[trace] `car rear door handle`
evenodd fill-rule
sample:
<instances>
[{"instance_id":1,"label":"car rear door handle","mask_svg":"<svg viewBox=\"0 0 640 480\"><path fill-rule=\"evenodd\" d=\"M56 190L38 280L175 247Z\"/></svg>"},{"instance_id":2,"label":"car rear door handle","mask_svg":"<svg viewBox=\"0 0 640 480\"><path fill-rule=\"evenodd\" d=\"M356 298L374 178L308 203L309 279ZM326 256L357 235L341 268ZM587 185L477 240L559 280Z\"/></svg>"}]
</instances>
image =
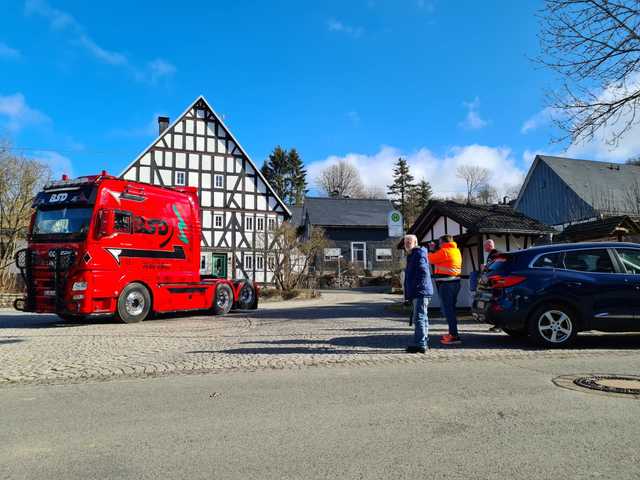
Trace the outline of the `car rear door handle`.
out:
<instances>
[{"instance_id":1,"label":"car rear door handle","mask_svg":"<svg viewBox=\"0 0 640 480\"><path fill-rule=\"evenodd\" d=\"M567 286L570 287L581 287L583 285L582 282L567 282Z\"/></svg>"}]
</instances>

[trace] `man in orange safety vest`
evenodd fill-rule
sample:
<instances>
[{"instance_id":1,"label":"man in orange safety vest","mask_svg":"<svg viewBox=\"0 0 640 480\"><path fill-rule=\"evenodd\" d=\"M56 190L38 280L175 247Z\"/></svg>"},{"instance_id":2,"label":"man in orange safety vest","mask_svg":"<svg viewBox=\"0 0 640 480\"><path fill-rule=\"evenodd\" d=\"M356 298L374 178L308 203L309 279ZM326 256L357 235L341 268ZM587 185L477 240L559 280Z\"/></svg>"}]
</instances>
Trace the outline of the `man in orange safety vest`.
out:
<instances>
[{"instance_id":1,"label":"man in orange safety vest","mask_svg":"<svg viewBox=\"0 0 640 480\"><path fill-rule=\"evenodd\" d=\"M439 250L428 254L428 259L430 264L434 265L434 273L433 277L435 281L440 299L440 306L442 313L447 318L449 333L441 338L441 343L447 345L455 345L461 343L458 331L456 311L457 298L460 290L460 277L462 270L462 258L461 253L451 235L445 235L439 238Z\"/></svg>"}]
</instances>

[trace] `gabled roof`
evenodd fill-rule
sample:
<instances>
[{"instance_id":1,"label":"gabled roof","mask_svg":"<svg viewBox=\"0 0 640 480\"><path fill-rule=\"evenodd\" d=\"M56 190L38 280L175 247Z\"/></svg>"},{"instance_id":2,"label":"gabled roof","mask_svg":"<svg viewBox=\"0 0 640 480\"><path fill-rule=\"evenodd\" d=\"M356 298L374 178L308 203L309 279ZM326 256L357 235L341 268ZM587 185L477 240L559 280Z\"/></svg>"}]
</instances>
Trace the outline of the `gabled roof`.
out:
<instances>
[{"instance_id":1,"label":"gabled roof","mask_svg":"<svg viewBox=\"0 0 640 480\"><path fill-rule=\"evenodd\" d=\"M258 167L238 141L237 139L223 121L221 116L217 114L203 95L200 95L164 130L167 131L173 129L178 122L192 109L195 108L198 102L202 102L211 112L217 121L224 129L226 133L233 141L240 152L247 160L268 188L270 193L277 201L287 214L291 215L290 209L282 200L273 189L267 180L263 175L260 168ZM164 132L156 137L135 159L126 166L118 176L121 177L137 162L160 140Z\"/></svg>"},{"instance_id":2,"label":"gabled roof","mask_svg":"<svg viewBox=\"0 0 640 480\"><path fill-rule=\"evenodd\" d=\"M514 210L511 205L488 205L466 204L450 201L431 200L423 212L409 229L409 233L413 233L422 236L429 230L434 222L441 216L445 216L457 222L467 229L467 233L495 233L538 234L557 233L553 228Z\"/></svg>"},{"instance_id":3,"label":"gabled roof","mask_svg":"<svg viewBox=\"0 0 640 480\"><path fill-rule=\"evenodd\" d=\"M290 206L289 208L291 212L291 217L290 222L294 225L299 226L303 224L304 222L304 208L303 206L299 206L295 205L297 206Z\"/></svg>"},{"instance_id":4,"label":"gabled roof","mask_svg":"<svg viewBox=\"0 0 640 480\"><path fill-rule=\"evenodd\" d=\"M584 201L592 207L602 213L634 213L638 212L638 205L631 205L637 201L640 194L640 166L628 164L623 164L541 155L537 155L527 175L515 205L516 209L522 196L525 191L533 172L540 162L544 163L571 189Z\"/></svg>"},{"instance_id":5,"label":"gabled roof","mask_svg":"<svg viewBox=\"0 0 640 480\"><path fill-rule=\"evenodd\" d=\"M304 212L309 216L309 220L312 225L323 226L368 227L387 227L387 215L394 208L390 200L384 199L363 199L341 198L309 197L305 197L304 204Z\"/></svg>"},{"instance_id":6,"label":"gabled roof","mask_svg":"<svg viewBox=\"0 0 640 480\"><path fill-rule=\"evenodd\" d=\"M616 237L619 233L625 235L633 235L640 234L640 225L629 216L622 215L620 216L612 216L574 224L568 226L556 237L558 241L583 241L593 239Z\"/></svg>"}]
</instances>

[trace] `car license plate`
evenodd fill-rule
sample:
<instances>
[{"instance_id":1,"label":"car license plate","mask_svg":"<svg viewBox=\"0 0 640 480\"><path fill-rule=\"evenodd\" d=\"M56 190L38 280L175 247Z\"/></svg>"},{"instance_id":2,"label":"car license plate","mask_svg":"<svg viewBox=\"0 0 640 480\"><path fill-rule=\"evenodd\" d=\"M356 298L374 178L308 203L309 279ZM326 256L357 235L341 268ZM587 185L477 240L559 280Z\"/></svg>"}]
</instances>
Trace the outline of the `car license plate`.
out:
<instances>
[{"instance_id":1,"label":"car license plate","mask_svg":"<svg viewBox=\"0 0 640 480\"><path fill-rule=\"evenodd\" d=\"M478 301L477 304L477 308L480 309L484 309L485 305L485 302L483 301Z\"/></svg>"},{"instance_id":2,"label":"car license plate","mask_svg":"<svg viewBox=\"0 0 640 480\"><path fill-rule=\"evenodd\" d=\"M44 295L47 296L56 296L56 294L55 290L45 290Z\"/></svg>"}]
</instances>

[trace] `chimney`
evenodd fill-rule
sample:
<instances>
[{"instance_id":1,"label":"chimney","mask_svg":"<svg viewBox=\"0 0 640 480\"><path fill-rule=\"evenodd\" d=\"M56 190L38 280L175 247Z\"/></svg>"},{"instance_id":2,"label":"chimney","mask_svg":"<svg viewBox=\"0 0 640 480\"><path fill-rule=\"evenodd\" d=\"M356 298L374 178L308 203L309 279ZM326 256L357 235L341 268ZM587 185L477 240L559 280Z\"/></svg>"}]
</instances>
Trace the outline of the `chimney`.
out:
<instances>
[{"instance_id":1,"label":"chimney","mask_svg":"<svg viewBox=\"0 0 640 480\"><path fill-rule=\"evenodd\" d=\"M161 134L168 128L169 124L169 117L163 116L159 116L158 119L158 124L159 134Z\"/></svg>"}]
</instances>

